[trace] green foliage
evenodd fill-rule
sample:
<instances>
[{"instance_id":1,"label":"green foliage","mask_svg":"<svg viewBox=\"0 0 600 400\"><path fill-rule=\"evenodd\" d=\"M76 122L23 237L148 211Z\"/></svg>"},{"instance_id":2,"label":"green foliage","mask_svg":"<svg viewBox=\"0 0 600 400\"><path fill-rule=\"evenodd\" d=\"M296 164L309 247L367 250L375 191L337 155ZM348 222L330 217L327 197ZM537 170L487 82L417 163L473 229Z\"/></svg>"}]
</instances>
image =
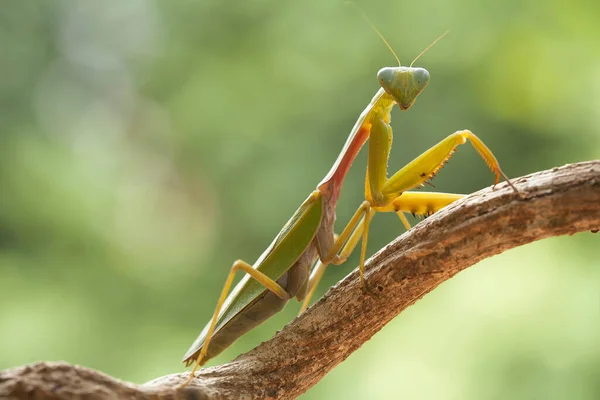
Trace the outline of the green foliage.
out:
<instances>
[{"instance_id":1,"label":"green foliage","mask_svg":"<svg viewBox=\"0 0 600 400\"><path fill-rule=\"evenodd\" d=\"M0 132L0 369L41 360L64 360L96 368L123 379L139 382L184 369L178 361L211 315L230 264L238 257L253 262L331 166L356 118L377 90L376 73L380 67L396 64L392 56L354 9L336 1L275 1L259 0L50 2L5 0L0 17ZM548 240L498 256L456 277L408 310L307 394L305 398L417 398L598 398L600 394L600 314L597 309L600 280L598 236L584 234ZM396 134L389 167L396 169L456 129L470 128L491 147L509 177L595 157L600 153L598 18L596 3L583 1L486 2L444 1L403 2L382 0L361 5L406 64L448 27L453 31L417 62L431 72L431 83L409 112L392 114ZM492 183L493 177L473 150L464 147L435 179L438 190L469 193ZM343 190L338 215L340 228L363 199L365 154L360 155ZM224 362L268 338L298 311L296 304L245 337L213 362ZM393 216L377 215L369 245L370 254L404 230ZM356 258L328 272L320 293L357 265Z\"/></svg>"}]
</instances>

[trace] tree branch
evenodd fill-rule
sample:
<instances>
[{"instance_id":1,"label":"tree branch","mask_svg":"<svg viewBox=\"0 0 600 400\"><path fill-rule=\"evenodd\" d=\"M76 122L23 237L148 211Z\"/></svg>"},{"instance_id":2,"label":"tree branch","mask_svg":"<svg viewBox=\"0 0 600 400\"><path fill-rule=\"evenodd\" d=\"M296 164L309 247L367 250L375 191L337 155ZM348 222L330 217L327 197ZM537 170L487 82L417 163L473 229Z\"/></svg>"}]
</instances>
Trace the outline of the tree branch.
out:
<instances>
[{"instance_id":1,"label":"tree branch","mask_svg":"<svg viewBox=\"0 0 600 400\"><path fill-rule=\"evenodd\" d=\"M508 249L548 237L600 229L600 159L552 169L512 180L521 193L516 194L505 184L482 190L454 203L402 235L377 253L366 264L369 293L364 293L358 279L358 272L354 271L334 287L317 303L268 341L227 364L201 370L192 385L181 391L174 390L187 377L185 372L161 377L143 385L125 383L90 369L61 363L40 363L0 372L0 398L70 399L75 397L139 399L210 398L293 398L305 392L398 314L440 284L471 265Z\"/></svg>"}]
</instances>

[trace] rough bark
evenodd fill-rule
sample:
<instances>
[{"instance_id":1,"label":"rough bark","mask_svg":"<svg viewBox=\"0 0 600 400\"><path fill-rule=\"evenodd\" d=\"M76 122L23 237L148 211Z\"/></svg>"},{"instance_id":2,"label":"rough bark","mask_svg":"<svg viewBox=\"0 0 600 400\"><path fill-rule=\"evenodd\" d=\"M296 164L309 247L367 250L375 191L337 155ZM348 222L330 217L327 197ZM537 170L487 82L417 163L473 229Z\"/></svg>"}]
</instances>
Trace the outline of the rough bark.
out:
<instances>
[{"instance_id":1,"label":"rough bark","mask_svg":"<svg viewBox=\"0 0 600 400\"><path fill-rule=\"evenodd\" d=\"M600 159L556 168L512 180L520 192L516 193L504 183L475 193L451 205L399 237L376 254L367 263L368 294L363 291L356 270L335 286L318 302L271 339L227 364L201 370L192 384L183 390L175 389L187 377L185 372L164 376L140 386L120 381L96 371L63 363L39 363L0 372L0 398L23 399L121 398L125 399L224 398L293 398L305 392L398 314L440 284L471 265L508 249L548 237L600 229Z\"/></svg>"}]
</instances>

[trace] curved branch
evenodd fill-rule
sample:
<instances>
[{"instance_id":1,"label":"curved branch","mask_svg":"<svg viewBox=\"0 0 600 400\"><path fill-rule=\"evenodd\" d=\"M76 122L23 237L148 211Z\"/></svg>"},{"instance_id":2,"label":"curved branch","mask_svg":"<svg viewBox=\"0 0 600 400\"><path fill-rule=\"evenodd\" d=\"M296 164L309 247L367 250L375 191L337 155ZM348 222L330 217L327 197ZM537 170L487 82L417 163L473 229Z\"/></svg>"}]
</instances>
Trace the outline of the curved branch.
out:
<instances>
[{"instance_id":1,"label":"curved branch","mask_svg":"<svg viewBox=\"0 0 600 400\"><path fill-rule=\"evenodd\" d=\"M186 373L168 375L139 386L122 382L95 371L62 363L41 363L0 372L0 398L71 398L85 394L93 398L155 399L194 398L294 398L310 388L397 315L440 284L471 265L508 249L548 237L600 229L600 159L552 169L512 180L521 193L516 194L505 184L482 190L454 203L402 235L377 253L366 264L369 293L363 293L356 270L328 291L325 296L271 339L227 364L201 370L191 386L179 391L173 389L186 378Z\"/></svg>"}]
</instances>

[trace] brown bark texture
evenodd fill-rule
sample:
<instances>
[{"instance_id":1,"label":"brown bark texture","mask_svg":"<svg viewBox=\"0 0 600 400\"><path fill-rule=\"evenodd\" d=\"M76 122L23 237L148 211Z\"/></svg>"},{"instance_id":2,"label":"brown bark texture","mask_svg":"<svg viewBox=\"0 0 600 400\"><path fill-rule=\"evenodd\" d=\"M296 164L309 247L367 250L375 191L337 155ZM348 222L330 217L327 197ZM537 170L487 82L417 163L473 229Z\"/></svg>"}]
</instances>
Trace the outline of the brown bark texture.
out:
<instances>
[{"instance_id":1,"label":"brown bark texture","mask_svg":"<svg viewBox=\"0 0 600 400\"><path fill-rule=\"evenodd\" d=\"M271 339L227 364L200 370L192 384L182 390L177 388L187 376L186 371L161 377L142 385L124 382L90 369L65 363L43 362L11 369L0 372L0 398L19 399L95 399L114 398L131 399L294 398L306 391L402 311L442 283L464 269L503 251L544 238L600 229L600 160L568 165L511 180L520 192L516 194L506 183L479 191L445 208L402 235L371 257L366 266L367 292L363 290L356 270L329 290L325 296Z\"/></svg>"}]
</instances>

